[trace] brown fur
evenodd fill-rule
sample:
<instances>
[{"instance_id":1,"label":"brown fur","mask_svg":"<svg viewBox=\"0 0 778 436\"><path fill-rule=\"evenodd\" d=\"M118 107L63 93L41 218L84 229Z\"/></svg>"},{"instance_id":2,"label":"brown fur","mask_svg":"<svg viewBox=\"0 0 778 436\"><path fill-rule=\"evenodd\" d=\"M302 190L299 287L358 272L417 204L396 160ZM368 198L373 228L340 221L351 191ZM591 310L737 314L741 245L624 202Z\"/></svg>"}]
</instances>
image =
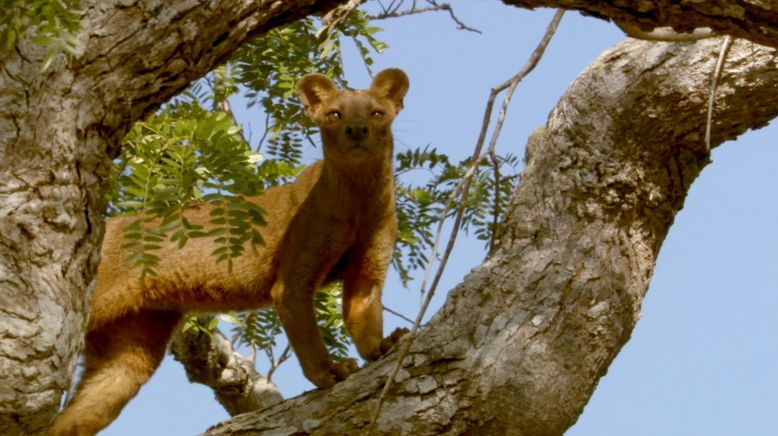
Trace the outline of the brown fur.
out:
<instances>
[{"instance_id":1,"label":"brown fur","mask_svg":"<svg viewBox=\"0 0 778 436\"><path fill-rule=\"evenodd\" d=\"M227 311L253 309L274 304L306 377L318 387L327 388L357 370L356 360L331 361L314 319L313 300L316 291L327 281L344 280L343 316L361 357L372 360L386 352L398 335L383 339L381 293L395 239L396 230L391 123L400 110L409 79L401 70L391 69L379 73L368 90L340 91L323 75L311 74L301 79L296 88L309 116L320 126L325 157L302 172L294 183L270 189L251 200L266 211L267 226L260 230L266 244L248 250L236 260L231 273L211 255L215 243L207 238L190 240L182 250L169 241L160 251L159 275L140 283L137 271L127 266L122 230L132 218L109 219L107 225L84 353L85 368L75 396L51 427L51 435L91 435L108 425L148 379L162 360L167 342L184 314L191 311ZM189 208L185 215L190 222L209 228L209 204Z\"/></svg>"}]
</instances>

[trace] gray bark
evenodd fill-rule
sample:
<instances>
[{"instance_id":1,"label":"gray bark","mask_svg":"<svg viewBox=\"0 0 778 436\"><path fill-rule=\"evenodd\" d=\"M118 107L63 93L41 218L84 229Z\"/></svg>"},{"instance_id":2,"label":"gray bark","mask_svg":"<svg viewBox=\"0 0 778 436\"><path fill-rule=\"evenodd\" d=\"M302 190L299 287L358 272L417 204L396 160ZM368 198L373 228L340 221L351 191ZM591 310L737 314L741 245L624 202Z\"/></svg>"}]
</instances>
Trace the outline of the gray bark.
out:
<instances>
[{"instance_id":1,"label":"gray bark","mask_svg":"<svg viewBox=\"0 0 778 436\"><path fill-rule=\"evenodd\" d=\"M692 45L627 41L606 52L578 77L550 114L547 124L534 132L527 145L526 168L506 218L505 233L494 255L472 272L448 296L446 303L417 337L373 428L367 427L383 385L397 357L396 351L328 390L311 392L259 412L241 415L208 430L209 435L248 434L426 434L563 434L576 420L608 366L629 337L638 318L659 249L692 183L710 158L703 143L708 87L722 40L708 39ZM778 60L775 51L738 39L729 54L717 97L712 142L714 146L762 125L778 114L774 101L778 93Z\"/></svg>"},{"instance_id":2,"label":"gray bark","mask_svg":"<svg viewBox=\"0 0 778 436\"><path fill-rule=\"evenodd\" d=\"M498 253L451 293L447 304L418 339L378 423L382 432L427 434L477 428L512 433L554 433L572 423L615 353L629 336L661 241L690 183L707 160L700 148L704 118L705 84L715 58L716 41L696 45L626 44L584 74L530 143L531 159L507 223L509 227ZM0 55L0 338L0 434L39 434L56 411L60 393L67 387L81 343L103 230L104 195L110 164L128 127L229 56L246 39L301 16L345 2L336 0L231 1L82 0L84 52L70 61L60 57L45 75L38 71L45 49L22 39L11 52ZM390 355L334 388L277 405L258 415L245 415L229 425L272 429L350 433L364 425L392 359ZM776 83L773 52L738 42L732 50L717 105L714 144L771 119ZM719 2L696 2L689 15L714 17L687 25L712 27L774 46L776 27L770 8L755 9L756 1L736 3L750 12L741 16L716 13ZM589 12L635 15L664 26L667 14L627 8ZM546 5L577 7L569 1L558 0ZM223 426L213 432L226 433L231 427ZM585 94L581 82L594 88ZM649 7L667 2L641 2Z\"/></svg>"},{"instance_id":3,"label":"gray bark","mask_svg":"<svg viewBox=\"0 0 778 436\"><path fill-rule=\"evenodd\" d=\"M659 27L670 27L680 32L690 32L696 28L709 28L722 35L729 35L750 40L763 45L778 48L778 5L774 1L754 0L731 1L725 0L662 0L650 1L616 0L603 1L597 0L503 0L504 3L524 8L548 7L577 10L584 14L628 24L647 32Z\"/></svg>"},{"instance_id":4,"label":"gray bark","mask_svg":"<svg viewBox=\"0 0 778 436\"><path fill-rule=\"evenodd\" d=\"M336 5L338 0L263 1L175 1L137 0L85 1L81 32L79 36L85 51L71 60L59 57L46 75L39 70L46 49L22 39L11 52L0 55L0 338L0 433L6 435L39 433L56 413L62 391L68 387L82 339L103 230L104 196L111 160L119 151L119 141L130 125L224 60L247 39L283 23Z\"/></svg>"},{"instance_id":5,"label":"gray bark","mask_svg":"<svg viewBox=\"0 0 778 436\"><path fill-rule=\"evenodd\" d=\"M210 335L194 329L178 332L173 338L170 345L173 356L184 366L190 381L203 384L213 389L216 399L227 411L232 416L242 413L263 409L282 401L283 397L277 387L256 371L255 361L244 357L234 350L231 343L217 327Z\"/></svg>"}]
</instances>

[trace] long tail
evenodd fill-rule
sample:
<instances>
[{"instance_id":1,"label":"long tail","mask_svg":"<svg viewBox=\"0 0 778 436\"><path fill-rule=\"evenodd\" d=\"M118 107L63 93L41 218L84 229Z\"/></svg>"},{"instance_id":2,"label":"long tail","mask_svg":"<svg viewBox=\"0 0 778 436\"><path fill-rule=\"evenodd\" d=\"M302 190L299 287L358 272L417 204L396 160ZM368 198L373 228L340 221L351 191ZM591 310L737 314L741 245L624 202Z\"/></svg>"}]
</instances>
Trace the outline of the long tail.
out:
<instances>
[{"instance_id":1,"label":"long tail","mask_svg":"<svg viewBox=\"0 0 778 436\"><path fill-rule=\"evenodd\" d=\"M166 311L142 310L136 313L127 315L87 334L84 356L85 369L75 395L66 408L56 419L48 433L53 436L82 436L93 435L111 423L118 415L122 409L137 393L142 385L149 379L161 362L168 340L181 317L181 313Z\"/></svg>"}]
</instances>

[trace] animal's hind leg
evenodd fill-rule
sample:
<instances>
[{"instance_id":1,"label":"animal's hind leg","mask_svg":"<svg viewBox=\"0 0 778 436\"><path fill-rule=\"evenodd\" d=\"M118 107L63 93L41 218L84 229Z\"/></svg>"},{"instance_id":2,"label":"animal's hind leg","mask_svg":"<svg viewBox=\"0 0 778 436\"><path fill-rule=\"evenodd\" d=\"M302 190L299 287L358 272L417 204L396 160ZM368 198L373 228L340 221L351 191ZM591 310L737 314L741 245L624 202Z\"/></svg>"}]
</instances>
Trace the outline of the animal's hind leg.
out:
<instances>
[{"instance_id":1,"label":"animal's hind leg","mask_svg":"<svg viewBox=\"0 0 778 436\"><path fill-rule=\"evenodd\" d=\"M164 355L166 345L174 328L182 316L178 312L143 310L137 313L127 315L87 334L84 355L84 371L75 395L61 415L57 417L50 431L51 436L69 435L93 435L111 423L118 415L127 402L135 396L142 385L148 380L159 365Z\"/></svg>"}]
</instances>

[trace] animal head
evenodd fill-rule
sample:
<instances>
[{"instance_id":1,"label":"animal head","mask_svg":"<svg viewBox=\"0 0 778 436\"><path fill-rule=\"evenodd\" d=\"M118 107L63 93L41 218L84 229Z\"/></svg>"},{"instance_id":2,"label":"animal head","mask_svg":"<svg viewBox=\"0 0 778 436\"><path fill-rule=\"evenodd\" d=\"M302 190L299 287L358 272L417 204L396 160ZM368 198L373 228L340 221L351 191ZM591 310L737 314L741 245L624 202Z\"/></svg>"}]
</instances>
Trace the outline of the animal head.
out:
<instances>
[{"instance_id":1,"label":"animal head","mask_svg":"<svg viewBox=\"0 0 778 436\"><path fill-rule=\"evenodd\" d=\"M325 153L338 161L359 163L367 160L384 159L392 153L391 123L403 107L403 99L409 87L408 77L401 69L386 69L376 75L369 89L353 91L341 90L326 76L319 74L308 74L297 82L297 93L305 108L306 114L320 127Z\"/></svg>"}]
</instances>

